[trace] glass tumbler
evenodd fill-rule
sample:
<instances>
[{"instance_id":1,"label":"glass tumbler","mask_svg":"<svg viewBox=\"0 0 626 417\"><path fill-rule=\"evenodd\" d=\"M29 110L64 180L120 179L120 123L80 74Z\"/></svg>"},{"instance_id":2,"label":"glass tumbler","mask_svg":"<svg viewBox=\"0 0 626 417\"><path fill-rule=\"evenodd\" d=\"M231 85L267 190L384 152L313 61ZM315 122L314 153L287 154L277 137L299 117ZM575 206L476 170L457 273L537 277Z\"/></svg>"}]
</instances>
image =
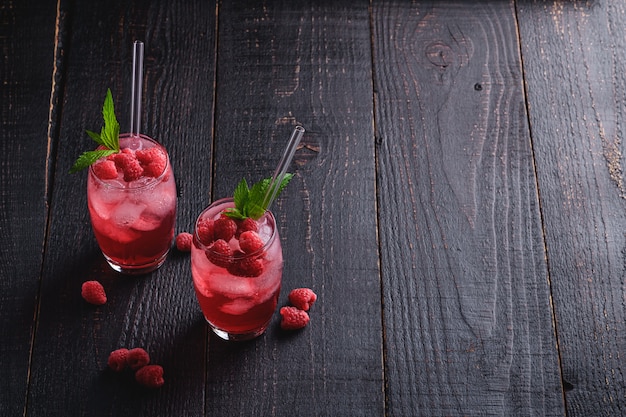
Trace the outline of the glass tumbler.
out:
<instances>
[{"instance_id":1,"label":"glass tumbler","mask_svg":"<svg viewBox=\"0 0 626 417\"><path fill-rule=\"evenodd\" d=\"M141 135L121 134L120 139L121 152L99 160L89 168L87 191L88 206L94 234L107 263L116 271L127 274L142 274L155 270L163 264L170 249L174 235L177 198L174 176L167 152L164 147L148 136Z\"/></svg>"},{"instance_id":2,"label":"glass tumbler","mask_svg":"<svg viewBox=\"0 0 626 417\"><path fill-rule=\"evenodd\" d=\"M264 333L276 309L281 286L283 259L281 244L274 216L268 210L260 219L233 220L223 214L225 209L234 207L233 198L226 198L214 202L200 214L196 222L191 251L191 267L194 286L198 301L205 318L216 335L223 339L239 341L252 339ZM250 242L258 243L252 246Z\"/></svg>"}]
</instances>

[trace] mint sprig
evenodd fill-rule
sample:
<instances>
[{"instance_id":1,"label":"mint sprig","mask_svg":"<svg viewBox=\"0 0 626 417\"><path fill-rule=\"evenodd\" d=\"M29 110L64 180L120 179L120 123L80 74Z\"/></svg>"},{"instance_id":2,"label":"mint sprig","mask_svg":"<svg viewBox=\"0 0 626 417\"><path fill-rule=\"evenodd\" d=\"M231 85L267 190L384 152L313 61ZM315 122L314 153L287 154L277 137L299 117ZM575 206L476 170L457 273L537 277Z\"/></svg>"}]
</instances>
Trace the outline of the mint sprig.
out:
<instances>
[{"instance_id":1,"label":"mint sprig","mask_svg":"<svg viewBox=\"0 0 626 417\"><path fill-rule=\"evenodd\" d=\"M230 208L226 210L225 214L229 217L236 220L242 220L249 217L255 220L259 219L266 211L270 201L264 201L267 193L271 185L271 178L267 178L259 181L250 188L244 178L238 184L233 194L233 199L235 204L235 208ZM280 194L293 177L293 174L288 173L284 175L281 184L276 185L278 189L276 196Z\"/></svg>"},{"instance_id":2,"label":"mint sprig","mask_svg":"<svg viewBox=\"0 0 626 417\"><path fill-rule=\"evenodd\" d=\"M101 158L111 155L120 151L119 141L120 127L115 115L114 106L111 90L107 88L107 92L103 106L102 112L104 121L104 125L99 134L86 129L86 133L99 145L106 148L94 151L88 151L81 154L72 167L69 172L74 173L86 168Z\"/></svg>"}]
</instances>

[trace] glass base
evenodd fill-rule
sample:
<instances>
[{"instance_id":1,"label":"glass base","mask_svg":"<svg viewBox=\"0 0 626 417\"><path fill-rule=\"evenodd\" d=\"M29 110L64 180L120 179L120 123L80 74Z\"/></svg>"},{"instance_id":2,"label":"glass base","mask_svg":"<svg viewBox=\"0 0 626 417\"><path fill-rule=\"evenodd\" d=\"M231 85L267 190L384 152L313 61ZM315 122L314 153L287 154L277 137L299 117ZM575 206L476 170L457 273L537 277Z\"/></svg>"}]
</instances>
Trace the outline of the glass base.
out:
<instances>
[{"instance_id":1,"label":"glass base","mask_svg":"<svg viewBox=\"0 0 626 417\"><path fill-rule=\"evenodd\" d=\"M121 264L117 263L104 254L105 259L111 268L115 271L123 274L130 275L139 275L148 273L153 271L159 268L165 261L169 252L169 250L159 258L151 262L146 264L136 265L131 265Z\"/></svg>"},{"instance_id":2,"label":"glass base","mask_svg":"<svg viewBox=\"0 0 626 417\"><path fill-rule=\"evenodd\" d=\"M207 322L214 333L220 338L227 341L248 341L258 337L262 335L267 329L267 325L265 325L259 329L250 332L242 333L231 333L220 329L213 326L207 319Z\"/></svg>"}]
</instances>

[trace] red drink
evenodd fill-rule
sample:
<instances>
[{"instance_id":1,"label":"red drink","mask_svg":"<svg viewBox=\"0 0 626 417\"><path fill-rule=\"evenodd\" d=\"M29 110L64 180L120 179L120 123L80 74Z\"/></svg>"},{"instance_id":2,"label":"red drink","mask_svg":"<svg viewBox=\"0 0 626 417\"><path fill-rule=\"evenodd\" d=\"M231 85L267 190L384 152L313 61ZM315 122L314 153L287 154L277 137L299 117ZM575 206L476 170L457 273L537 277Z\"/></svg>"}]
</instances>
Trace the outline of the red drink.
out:
<instances>
[{"instance_id":1,"label":"red drink","mask_svg":"<svg viewBox=\"0 0 626 417\"><path fill-rule=\"evenodd\" d=\"M173 173L165 148L145 135L133 136L124 133L120 138L121 152L99 161L90 167L87 188L88 204L94 233L104 256L113 269L119 272L134 274L144 273L157 269L164 261L169 251L173 239L176 214L176 187Z\"/></svg>"},{"instance_id":2,"label":"red drink","mask_svg":"<svg viewBox=\"0 0 626 417\"><path fill-rule=\"evenodd\" d=\"M281 283L283 265L282 250L274 218L271 212L266 212L259 220L255 221L257 231L245 233L247 238L252 232L261 239L257 249L251 249L243 243L244 234L237 238L243 227L241 221L233 221L239 229L236 235L226 241L220 238L216 223L225 209L234 206L232 199L223 199L215 202L199 215L191 251L191 263L194 286L202 312L215 333L220 337L227 340L247 340L260 335L265 331L277 306ZM202 224L210 224L208 238L202 229ZM218 250L216 245L219 240L226 243Z\"/></svg>"}]
</instances>

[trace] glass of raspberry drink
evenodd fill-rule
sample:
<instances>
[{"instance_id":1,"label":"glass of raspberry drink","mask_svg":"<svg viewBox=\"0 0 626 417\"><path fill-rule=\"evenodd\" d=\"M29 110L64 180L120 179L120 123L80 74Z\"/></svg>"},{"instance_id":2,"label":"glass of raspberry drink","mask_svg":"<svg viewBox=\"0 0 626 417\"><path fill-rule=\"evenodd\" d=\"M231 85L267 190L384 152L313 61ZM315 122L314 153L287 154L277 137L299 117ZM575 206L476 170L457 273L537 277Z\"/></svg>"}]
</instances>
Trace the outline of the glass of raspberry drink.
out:
<instances>
[{"instance_id":1,"label":"glass of raspberry drink","mask_svg":"<svg viewBox=\"0 0 626 417\"><path fill-rule=\"evenodd\" d=\"M88 206L92 225L97 241L104 256L111 267L118 272L129 274L141 274L156 270L165 260L173 241L176 212L176 189L174 176L167 152L163 146L147 136L139 134L121 134L119 138L120 151L99 160L89 167L87 190Z\"/></svg>"},{"instance_id":2,"label":"glass of raspberry drink","mask_svg":"<svg viewBox=\"0 0 626 417\"><path fill-rule=\"evenodd\" d=\"M197 219L191 251L191 264L194 287L203 314L215 334L222 339L240 341L252 339L264 333L269 324L277 305L281 284L283 265L282 249L274 216L270 211L266 211L260 218L233 219L225 215L226 210L235 207L234 199L229 198L216 201L203 211Z\"/></svg>"}]
</instances>

